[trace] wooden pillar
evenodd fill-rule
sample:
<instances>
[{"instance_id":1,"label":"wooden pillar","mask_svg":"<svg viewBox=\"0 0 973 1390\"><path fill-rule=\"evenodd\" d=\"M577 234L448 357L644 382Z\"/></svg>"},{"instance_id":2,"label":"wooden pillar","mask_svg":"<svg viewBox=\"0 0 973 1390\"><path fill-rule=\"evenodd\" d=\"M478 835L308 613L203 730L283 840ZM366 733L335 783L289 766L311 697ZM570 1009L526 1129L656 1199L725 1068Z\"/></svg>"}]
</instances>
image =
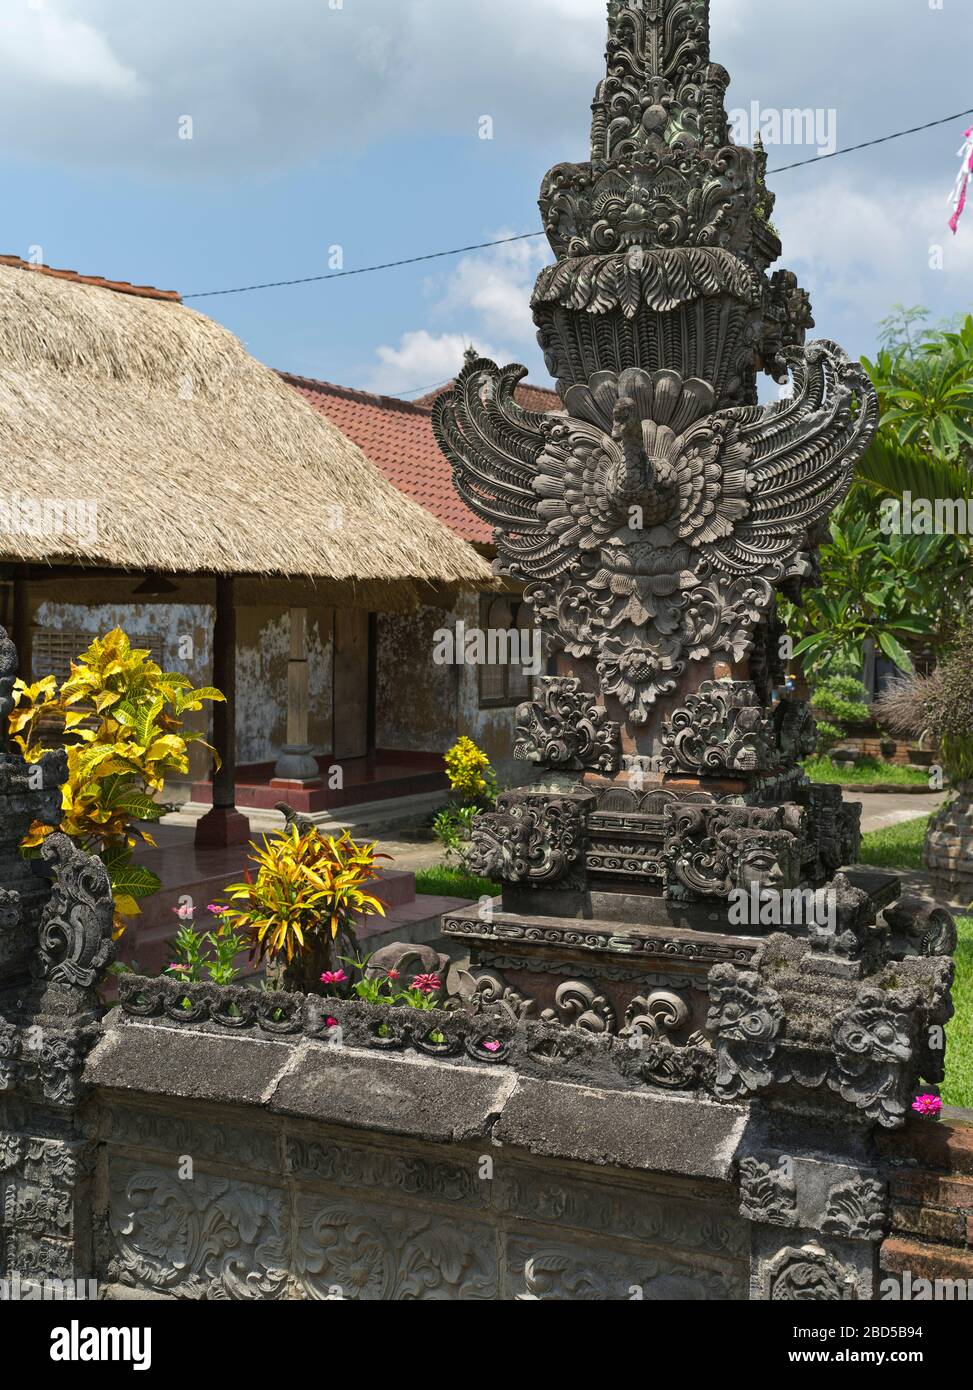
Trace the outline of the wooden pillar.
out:
<instances>
[{"instance_id":1,"label":"wooden pillar","mask_svg":"<svg viewBox=\"0 0 973 1390\"><path fill-rule=\"evenodd\" d=\"M280 788L321 786L320 772L309 741L309 678L307 652L307 609L293 607L290 611L290 651L287 686L287 740L277 760L272 786Z\"/></svg>"},{"instance_id":2,"label":"wooden pillar","mask_svg":"<svg viewBox=\"0 0 973 1390\"><path fill-rule=\"evenodd\" d=\"M213 775L213 807L196 825L195 843L198 847L212 848L247 842L250 837L249 821L235 808L236 754L236 626L234 580L232 576L218 576L216 582L216 602L213 638L213 684L225 697L225 701L213 704L214 743L222 763Z\"/></svg>"},{"instance_id":3,"label":"wooden pillar","mask_svg":"<svg viewBox=\"0 0 973 1390\"><path fill-rule=\"evenodd\" d=\"M29 684L32 680L32 631L29 587L26 579L17 577L12 582L12 603L10 636L16 646L18 655L18 676Z\"/></svg>"}]
</instances>

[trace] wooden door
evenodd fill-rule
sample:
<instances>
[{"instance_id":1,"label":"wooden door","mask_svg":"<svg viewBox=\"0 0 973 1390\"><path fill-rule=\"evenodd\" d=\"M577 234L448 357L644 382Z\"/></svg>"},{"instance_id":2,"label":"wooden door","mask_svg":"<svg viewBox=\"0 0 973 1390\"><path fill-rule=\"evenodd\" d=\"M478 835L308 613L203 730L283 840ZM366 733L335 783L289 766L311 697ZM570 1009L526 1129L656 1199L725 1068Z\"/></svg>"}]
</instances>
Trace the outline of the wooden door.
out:
<instances>
[{"instance_id":1,"label":"wooden door","mask_svg":"<svg viewBox=\"0 0 973 1390\"><path fill-rule=\"evenodd\" d=\"M333 756L338 760L365 756L369 752L368 741L370 688L369 675L369 614L362 609L336 610L335 618L334 685L334 725Z\"/></svg>"}]
</instances>

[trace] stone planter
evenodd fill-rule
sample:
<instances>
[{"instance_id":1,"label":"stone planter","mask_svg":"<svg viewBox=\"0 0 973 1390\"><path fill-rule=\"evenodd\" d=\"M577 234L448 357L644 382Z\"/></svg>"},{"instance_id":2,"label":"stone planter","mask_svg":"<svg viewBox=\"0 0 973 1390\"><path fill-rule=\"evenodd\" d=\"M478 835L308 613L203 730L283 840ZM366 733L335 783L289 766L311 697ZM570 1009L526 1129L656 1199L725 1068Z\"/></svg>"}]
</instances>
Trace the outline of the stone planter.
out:
<instances>
[{"instance_id":1,"label":"stone planter","mask_svg":"<svg viewBox=\"0 0 973 1390\"><path fill-rule=\"evenodd\" d=\"M935 895L942 900L966 905L973 902L973 782L962 782L957 787L957 796L932 817L925 844L924 863L930 874Z\"/></svg>"}]
</instances>

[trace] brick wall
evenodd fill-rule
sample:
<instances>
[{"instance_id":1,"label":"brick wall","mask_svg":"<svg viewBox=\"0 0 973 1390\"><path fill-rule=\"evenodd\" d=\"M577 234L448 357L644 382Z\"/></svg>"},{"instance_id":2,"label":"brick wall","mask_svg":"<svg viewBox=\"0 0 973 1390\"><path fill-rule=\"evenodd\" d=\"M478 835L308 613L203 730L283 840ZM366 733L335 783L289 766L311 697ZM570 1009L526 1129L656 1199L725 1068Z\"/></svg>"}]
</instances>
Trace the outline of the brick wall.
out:
<instances>
[{"instance_id":1,"label":"brick wall","mask_svg":"<svg viewBox=\"0 0 973 1390\"><path fill-rule=\"evenodd\" d=\"M892 1232L882 1247L880 1260L883 1276L902 1280L907 1272L913 1280L954 1280L973 1281L973 1115L967 1120L940 1123L918 1120L901 1133L885 1137L882 1142L888 1169Z\"/></svg>"}]
</instances>

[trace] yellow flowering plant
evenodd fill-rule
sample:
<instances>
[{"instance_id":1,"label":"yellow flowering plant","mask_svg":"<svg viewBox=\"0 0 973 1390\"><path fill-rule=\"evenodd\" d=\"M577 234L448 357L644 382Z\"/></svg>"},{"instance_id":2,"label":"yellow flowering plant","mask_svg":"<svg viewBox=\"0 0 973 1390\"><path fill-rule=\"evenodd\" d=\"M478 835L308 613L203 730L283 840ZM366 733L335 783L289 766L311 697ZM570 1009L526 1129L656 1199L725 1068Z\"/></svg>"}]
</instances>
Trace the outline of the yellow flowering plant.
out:
<instances>
[{"instance_id":1,"label":"yellow flowering plant","mask_svg":"<svg viewBox=\"0 0 973 1390\"><path fill-rule=\"evenodd\" d=\"M111 881L116 913L116 936L124 930L124 919L139 914L138 900L158 891L160 880L149 868L132 863L137 843L155 844L144 824L159 820L167 808L159 801L168 773L189 773L188 746L196 741L208 746L201 733L183 729L183 714L203 708L203 701L223 701L223 695L214 688L195 688L184 675L163 672L147 649L133 648L126 634L117 628L93 642L71 667L71 673L60 687L52 674L31 685L18 679L13 690L15 705L8 719L9 734L28 763L36 763L51 744L44 741L53 733L66 750L68 778L62 789L62 816L59 828L34 822L21 845L27 851L36 849L57 828L103 859Z\"/></svg>"},{"instance_id":2,"label":"yellow flowering plant","mask_svg":"<svg viewBox=\"0 0 973 1390\"><path fill-rule=\"evenodd\" d=\"M488 800L491 804L496 798L496 778L487 756L468 736L461 736L444 756L445 766L452 790L467 801Z\"/></svg>"},{"instance_id":3,"label":"yellow flowering plant","mask_svg":"<svg viewBox=\"0 0 973 1390\"><path fill-rule=\"evenodd\" d=\"M321 974L335 965L335 944L340 935L356 948L354 924L357 917L385 914L384 904L366 886L377 878L376 861L390 856L377 854L375 844L357 844L346 830L339 838L321 836L313 827L302 833L296 824L279 833L264 837L263 846L251 843L256 874L247 869L244 880L226 887L231 900L245 905L221 913L221 924L235 931L249 933L252 939L251 959L282 971L292 984L308 992L320 992Z\"/></svg>"},{"instance_id":4,"label":"yellow flowering plant","mask_svg":"<svg viewBox=\"0 0 973 1390\"><path fill-rule=\"evenodd\" d=\"M433 832L444 847L447 860L455 856L461 857L464 846L469 837L474 818L480 810L492 808L496 802L498 791L495 773L486 754L467 736L461 736L445 754L444 761L451 789L461 799L452 801L435 816L432 823Z\"/></svg>"}]
</instances>

